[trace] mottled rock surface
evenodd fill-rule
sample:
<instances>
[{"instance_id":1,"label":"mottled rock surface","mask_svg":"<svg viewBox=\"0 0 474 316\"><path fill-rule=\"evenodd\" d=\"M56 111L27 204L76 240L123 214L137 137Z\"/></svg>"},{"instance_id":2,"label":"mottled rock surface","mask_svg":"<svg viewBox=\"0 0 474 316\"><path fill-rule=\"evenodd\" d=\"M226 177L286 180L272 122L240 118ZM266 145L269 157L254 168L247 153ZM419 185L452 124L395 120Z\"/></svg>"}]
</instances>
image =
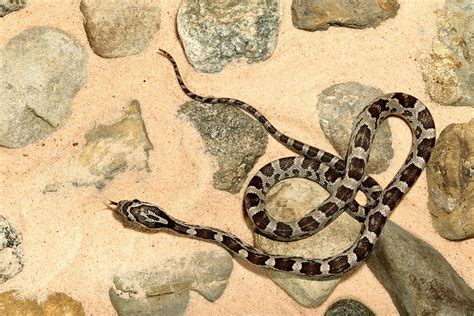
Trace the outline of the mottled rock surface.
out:
<instances>
[{"instance_id":1,"label":"mottled rock surface","mask_svg":"<svg viewBox=\"0 0 474 316\"><path fill-rule=\"evenodd\" d=\"M87 55L81 44L68 34L57 29L45 27L35 27L24 31L9 41L4 49L0 51L0 117L0 146L19 148L37 141L64 125L71 112L71 100L85 83L87 78Z\"/></svg>"},{"instance_id":2,"label":"mottled rock surface","mask_svg":"<svg viewBox=\"0 0 474 316\"><path fill-rule=\"evenodd\" d=\"M318 233L308 238L292 242L280 242L272 240L258 234L254 234L256 245L265 252L285 255L300 256L310 258L322 258L342 252L355 241L360 229L360 224L347 214L342 214L330 225ZM299 219L323 202L329 195L319 184L303 179L296 178L281 181L270 190L266 197L267 209L270 215L279 220L287 221ZM300 304L306 307L316 307L324 302L342 278L337 278L321 281L317 281L302 277L274 271L267 271L271 279L281 287L294 299Z\"/></svg>"},{"instance_id":3,"label":"mottled rock surface","mask_svg":"<svg viewBox=\"0 0 474 316\"><path fill-rule=\"evenodd\" d=\"M343 26L353 28L365 28L378 26L382 21L395 16L399 8L398 0L353 0L349 1L345 0L293 0L292 5L292 15L293 25L297 28L310 31L325 30L332 26Z\"/></svg>"},{"instance_id":4,"label":"mottled rock surface","mask_svg":"<svg viewBox=\"0 0 474 316\"><path fill-rule=\"evenodd\" d=\"M23 259L22 238L21 234L16 231L6 220L3 216L0 215L0 284L15 276L17 274L22 271L23 267Z\"/></svg>"},{"instance_id":5,"label":"mottled rock surface","mask_svg":"<svg viewBox=\"0 0 474 316\"><path fill-rule=\"evenodd\" d=\"M268 140L267 134L263 127L256 121L237 109L223 104L206 104L195 101L191 101L182 105L178 112L180 116L184 115L198 131L204 141L206 148L206 152L216 159L219 169L214 175L214 188L235 193L239 192L245 179L259 157L264 154Z\"/></svg>"},{"instance_id":6,"label":"mottled rock surface","mask_svg":"<svg viewBox=\"0 0 474 316\"><path fill-rule=\"evenodd\" d=\"M376 99L384 94L381 90L354 82L348 82L334 85L322 91L318 98L317 109L321 128L333 147L341 157L345 158L351 135L354 129L356 119L363 109ZM378 127L370 154L369 162L366 168L366 173L380 173L387 170L394 153L392 146L391 130L386 120Z\"/></svg>"},{"instance_id":7,"label":"mottled rock surface","mask_svg":"<svg viewBox=\"0 0 474 316\"><path fill-rule=\"evenodd\" d=\"M327 316L375 316L374 312L373 312L367 307L361 303L357 301L350 299L344 299L338 301L330 306L324 315Z\"/></svg>"},{"instance_id":8,"label":"mottled rock surface","mask_svg":"<svg viewBox=\"0 0 474 316\"><path fill-rule=\"evenodd\" d=\"M91 47L96 54L105 58L110 58L127 56L141 53L149 44L159 29L160 17L160 10L155 1L151 0L132 1L130 0L112 1L90 0L81 0L80 9L84 16L84 25Z\"/></svg>"},{"instance_id":9,"label":"mottled rock surface","mask_svg":"<svg viewBox=\"0 0 474 316\"><path fill-rule=\"evenodd\" d=\"M27 1L25 0L0 0L0 17L2 17L12 12L19 10L23 8L27 5Z\"/></svg>"},{"instance_id":10,"label":"mottled rock surface","mask_svg":"<svg viewBox=\"0 0 474 316\"><path fill-rule=\"evenodd\" d=\"M227 285L228 279L233 268L233 260L231 255L223 249L217 251L199 252L190 257L169 259L152 269L134 272L114 277L114 287L110 289L109 295L114 307L120 315L127 315L131 313L143 315L183 315L189 300L189 290L195 291L211 302L216 301L222 294Z\"/></svg>"},{"instance_id":11,"label":"mottled rock surface","mask_svg":"<svg viewBox=\"0 0 474 316\"><path fill-rule=\"evenodd\" d=\"M130 169L145 170L149 171L148 162L149 151L154 148L148 137L144 123L141 116L140 105L137 100L133 100L129 105L123 117L117 122L110 125L100 125L85 134L86 143L78 156L77 161L81 167L86 169L85 175L84 179L78 179L74 180L74 184L79 185L94 185L98 188L101 188L118 173Z\"/></svg>"},{"instance_id":12,"label":"mottled rock surface","mask_svg":"<svg viewBox=\"0 0 474 316\"><path fill-rule=\"evenodd\" d=\"M472 0L447 0L444 9L439 11L438 28L438 36L433 42L433 49L430 60L424 60L423 69L423 77L429 94L433 100L444 105L461 106L474 106L474 6Z\"/></svg>"},{"instance_id":13,"label":"mottled rock surface","mask_svg":"<svg viewBox=\"0 0 474 316\"><path fill-rule=\"evenodd\" d=\"M373 253L368 260L367 265L390 295L397 309L401 315L470 315L474 313L474 292L458 274L441 254L427 243L413 236L391 221L387 221L378 243Z\"/></svg>"},{"instance_id":14,"label":"mottled rock surface","mask_svg":"<svg viewBox=\"0 0 474 316\"><path fill-rule=\"evenodd\" d=\"M257 62L265 60L271 56L276 46L278 31L282 13L280 0L247 0L243 1L231 0L183 0L178 11L177 22L178 33L183 44L187 58L196 71L214 73L220 71L235 58L245 57L249 63Z\"/></svg>"},{"instance_id":15,"label":"mottled rock surface","mask_svg":"<svg viewBox=\"0 0 474 316\"><path fill-rule=\"evenodd\" d=\"M63 293L56 293L49 295L45 301L40 304L35 300L17 298L16 291L9 291L0 294L0 313L3 315L23 315L46 316L66 315L69 316L84 316L85 314L82 304Z\"/></svg>"},{"instance_id":16,"label":"mottled rock surface","mask_svg":"<svg viewBox=\"0 0 474 316\"><path fill-rule=\"evenodd\" d=\"M433 226L440 235L448 239L456 240L474 237L474 118L469 123L461 124L451 124L442 131L438 139L430 160L427 166L427 179L429 195L428 205L432 218Z\"/></svg>"}]
</instances>

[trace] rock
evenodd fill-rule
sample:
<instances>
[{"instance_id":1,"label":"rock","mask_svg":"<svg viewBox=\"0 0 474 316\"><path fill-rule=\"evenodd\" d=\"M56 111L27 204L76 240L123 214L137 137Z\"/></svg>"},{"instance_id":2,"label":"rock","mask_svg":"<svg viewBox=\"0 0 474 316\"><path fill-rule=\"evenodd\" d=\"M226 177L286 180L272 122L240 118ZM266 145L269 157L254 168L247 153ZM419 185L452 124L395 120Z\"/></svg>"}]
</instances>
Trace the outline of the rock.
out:
<instances>
[{"instance_id":1,"label":"rock","mask_svg":"<svg viewBox=\"0 0 474 316\"><path fill-rule=\"evenodd\" d=\"M23 259L22 238L21 234L16 231L6 220L3 216L0 215L0 284L10 279L23 270Z\"/></svg>"},{"instance_id":2,"label":"rock","mask_svg":"<svg viewBox=\"0 0 474 316\"><path fill-rule=\"evenodd\" d=\"M428 205L432 218L433 226L440 235L447 239L456 240L474 237L474 118L469 123L461 124L451 124L442 131L438 139L430 160L427 166L427 179L429 195Z\"/></svg>"},{"instance_id":3,"label":"rock","mask_svg":"<svg viewBox=\"0 0 474 316\"><path fill-rule=\"evenodd\" d=\"M350 299L342 299L331 305L325 313L324 316L375 316L375 313L371 311L368 307L357 301Z\"/></svg>"},{"instance_id":4,"label":"rock","mask_svg":"<svg viewBox=\"0 0 474 316\"><path fill-rule=\"evenodd\" d=\"M152 0L130 1L132 0L112 1L90 0L81 0L80 9L84 16L84 25L91 47L96 54L105 58L111 58L128 56L141 53L149 44L159 29L160 17L160 13L159 6Z\"/></svg>"},{"instance_id":5,"label":"rock","mask_svg":"<svg viewBox=\"0 0 474 316\"><path fill-rule=\"evenodd\" d=\"M72 181L76 186L88 185L94 185L100 189L118 173L130 169L145 170L149 171L148 162L148 152L154 148L148 137L144 123L141 116L140 104L137 100L133 100L129 105L122 119L111 125L101 125L89 131L85 135L86 143L79 154L77 160L80 167L85 168L84 177Z\"/></svg>"},{"instance_id":6,"label":"rock","mask_svg":"<svg viewBox=\"0 0 474 316\"><path fill-rule=\"evenodd\" d=\"M0 0L0 17L2 17L12 12L22 9L26 6L27 2L26 0Z\"/></svg>"},{"instance_id":7,"label":"rock","mask_svg":"<svg viewBox=\"0 0 474 316\"><path fill-rule=\"evenodd\" d=\"M413 236L392 222L388 220L373 253L368 260L367 265L390 295L400 315L470 315L474 313L474 292L457 273L443 256L427 243Z\"/></svg>"},{"instance_id":8,"label":"rock","mask_svg":"<svg viewBox=\"0 0 474 316\"><path fill-rule=\"evenodd\" d=\"M0 311L8 311L8 315L25 315L52 316L56 315L81 316L85 315L85 313L81 303L71 298L63 293L56 293L49 295L45 301L40 304L37 301L28 299L18 298L15 291L9 291L0 294Z\"/></svg>"},{"instance_id":9,"label":"rock","mask_svg":"<svg viewBox=\"0 0 474 316\"><path fill-rule=\"evenodd\" d=\"M331 0L293 0L292 5L292 16L293 24L296 28L309 31L326 30L331 26L341 26L353 28L365 28L378 26L382 21L395 16L399 8L398 0L339 0L335 1Z\"/></svg>"},{"instance_id":10,"label":"rock","mask_svg":"<svg viewBox=\"0 0 474 316\"><path fill-rule=\"evenodd\" d=\"M0 106L0 146L12 148L20 148L37 141L64 125L71 112L71 100L85 83L87 78L87 55L80 43L68 34L57 29L45 27L36 27L24 31L9 41L4 50L0 51L0 95L2 96Z\"/></svg>"},{"instance_id":11,"label":"rock","mask_svg":"<svg viewBox=\"0 0 474 316\"><path fill-rule=\"evenodd\" d=\"M152 269L134 272L114 277L114 285L109 292L112 303L119 315L128 315L132 314L149 315L163 314L168 315L183 315L189 300L189 291L192 290L197 292L209 301L214 302L222 295L233 267L232 256L224 250L220 249L216 251L200 251L189 257L167 259Z\"/></svg>"},{"instance_id":12,"label":"rock","mask_svg":"<svg viewBox=\"0 0 474 316\"><path fill-rule=\"evenodd\" d=\"M280 0L254 0L248 1L226 0L183 0L179 8L177 19L177 29L185 50L186 56L196 71L208 73L220 72L233 58L246 57L249 63L263 61L271 56L276 46L279 26L282 14Z\"/></svg>"},{"instance_id":13,"label":"rock","mask_svg":"<svg viewBox=\"0 0 474 316\"><path fill-rule=\"evenodd\" d=\"M205 143L207 153L214 157L217 161L219 169L214 175L214 188L224 190L234 193L239 192L245 179L259 157L264 154L268 140L267 134L261 124L239 110L224 104L206 104L195 101L191 101L182 105L178 112L180 116L184 115L193 125L197 129Z\"/></svg>"},{"instance_id":14,"label":"rock","mask_svg":"<svg viewBox=\"0 0 474 316\"><path fill-rule=\"evenodd\" d=\"M438 28L438 37L433 42L433 51L430 59L423 60L423 78L426 85L427 91L433 100L444 105L461 106L474 106L474 86L473 82L474 64L472 60L474 53L474 7L471 0L447 0L444 9L439 11Z\"/></svg>"},{"instance_id":15,"label":"rock","mask_svg":"<svg viewBox=\"0 0 474 316\"><path fill-rule=\"evenodd\" d=\"M356 240L360 229L360 224L347 214L342 214L335 221L323 230L308 238L292 242L280 242L269 239L259 234L254 234L256 246L266 252L287 255L300 256L308 258L324 258L342 252ZM303 217L330 195L318 184L305 179L296 178L281 181L271 188L266 197L267 209L270 215L279 220L288 221ZM294 299L303 306L311 308L322 304L332 292L342 277L321 281L316 281L300 276L296 276L285 273L273 271L266 271L272 280L281 287Z\"/></svg>"},{"instance_id":16,"label":"rock","mask_svg":"<svg viewBox=\"0 0 474 316\"><path fill-rule=\"evenodd\" d=\"M385 94L381 90L354 82L347 82L334 85L322 91L318 98L317 109L321 127L325 135L340 156L345 158L351 135L353 131L357 116L361 113L364 108L377 98ZM371 151L369 161L365 171L368 173L380 173L386 171L394 154L392 146L392 141L390 128L386 120L378 127Z\"/></svg>"}]
</instances>

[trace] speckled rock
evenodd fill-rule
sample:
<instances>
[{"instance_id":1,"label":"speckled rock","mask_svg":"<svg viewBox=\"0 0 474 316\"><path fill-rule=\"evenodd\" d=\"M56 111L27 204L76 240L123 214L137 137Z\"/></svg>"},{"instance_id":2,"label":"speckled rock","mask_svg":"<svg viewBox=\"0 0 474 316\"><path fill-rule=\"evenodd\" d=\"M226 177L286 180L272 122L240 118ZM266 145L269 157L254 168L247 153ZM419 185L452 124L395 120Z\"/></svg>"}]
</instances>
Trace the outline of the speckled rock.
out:
<instances>
[{"instance_id":1,"label":"speckled rock","mask_svg":"<svg viewBox=\"0 0 474 316\"><path fill-rule=\"evenodd\" d=\"M427 243L413 236L391 221L387 221L376 248L368 260L367 265L390 295L400 315L474 315L474 292L457 273L443 256Z\"/></svg>"},{"instance_id":2,"label":"speckled rock","mask_svg":"<svg viewBox=\"0 0 474 316\"><path fill-rule=\"evenodd\" d=\"M68 34L60 30L46 27L36 27L24 31L9 41L4 49L0 51L0 93L1 97L0 110L0 146L19 148L38 141L55 130L64 125L71 112L71 100L85 83L87 78L87 55L81 44Z\"/></svg>"},{"instance_id":3,"label":"speckled rock","mask_svg":"<svg viewBox=\"0 0 474 316\"><path fill-rule=\"evenodd\" d=\"M282 13L280 0L249 0L245 1L229 0L183 0L178 11L177 22L178 33L183 44L187 58L196 71L210 73L219 72L235 58L245 57L249 63L257 62L265 60L271 56L276 46L278 31Z\"/></svg>"},{"instance_id":4,"label":"speckled rock","mask_svg":"<svg viewBox=\"0 0 474 316\"><path fill-rule=\"evenodd\" d=\"M423 77L426 84L427 91L433 100L444 105L461 106L474 106L474 85L473 81L474 67L473 59L474 53L474 6L472 0L447 0L444 9L439 11L438 28L438 36L433 42L433 50L430 58L423 61Z\"/></svg>"},{"instance_id":5,"label":"speckled rock","mask_svg":"<svg viewBox=\"0 0 474 316\"><path fill-rule=\"evenodd\" d=\"M360 229L360 224L347 214L341 214L333 223L318 233L308 238L292 242L280 242L269 239L259 234L254 234L256 246L268 253L273 253L311 258L322 258L342 252L356 240ZM270 215L279 220L288 221L303 217L330 195L318 184L305 179L296 178L281 181L274 186L266 196L267 209ZM281 287L294 299L300 304L306 307L315 307L323 303L335 288L341 278L319 281L312 280L307 278L274 271L266 271L272 280Z\"/></svg>"},{"instance_id":6,"label":"speckled rock","mask_svg":"<svg viewBox=\"0 0 474 316\"><path fill-rule=\"evenodd\" d=\"M214 157L217 161L219 169L214 175L214 187L221 190L225 190L234 193L239 192L245 179L259 157L264 154L268 140L267 134L263 127L256 121L237 109L221 104L216 104L210 105L194 101L190 101L182 105L178 112L180 116L185 116L199 132L205 143L207 153Z\"/></svg>"},{"instance_id":7,"label":"speckled rock","mask_svg":"<svg viewBox=\"0 0 474 316\"><path fill-rule=\"evenodd\" d=\"M27 4L27 0L0 0L0 17L2 17L12 12L17 11L24 8Z\"/></svg>"},{"instance_id":8,"label":"speckled rock","mask_svg":"<svg viewBox=\"0 0 474 316\"><path fill-rule=\"evenodd\" d=\"M0 294L0 312L4 311L6 313L0 313L3 315L23 315L46 316L66 315L69 316L81 316L85 315L84 310L81 303L75 300L63 293L56 293L49 295L45 301L40 304L36 301L28 299L17 298L16 291L9 291Z\"/></svg>"},{"instance_id":9,"label":"speckled rock","mask_svg":"<svg viewBox=\"0 0 474 316\"><path fill-rule=\"evenodd\" d=\"M353 131L357 116L361 113L364 108L377 98L385 94L381 90L354 82L347 82L334 85L322 91L318 98L317 109L321 128L333 147L341 157L345 158L351 135ZM371 148L369 161L366 170L367 173L380 173L387 170L394 153L392 146L392 140L390 128L386 120L378 127L372 148Z\"/></svg>"},{"instance_id":10,"label":"speckled rock","mask_svg":"<svg viewBox=\"0 0 474 316\"><path fill-rule=\"evenodd\" d=\"M469 123L461 124L451 124L442 131L427 166L427 177L429 196L428 204L432 218L433 226L440 235L448 239L456 240L474 237L474 118Z\"/></svg>"},{"instance_id":11,"label":"speckled rock","mask_svg":"<svg viewBox=\"0 0 474 316\"><path fill-rule=\"evenodd\" d=\"M114 284L109 293L113 306L120 315L138 314L143 315L183 315L189 300L189 290L195 291L211 302L216 301L222 294L227 285L228 279L233 268L233 260L231 255L223 249L215 251L206 251L198 252L189 257L167 259L152 269L134 272L114 277Z\"/></svg>"},{"instance_id":12,"label":"speckled rock","mask_svg":"<svg viewBox=\"0 0 474 316\"><path fill-rule=\"evenodd\" d=\"M342 299L331 305L325 313L324 316L375 316L375 313L371 311L368 307L357 301L350 299Z\"/></svg>"},{"instance_id":13,"label":"speckled rock","mask_svg":"<svg viewBox=\"0 0 474 316\"><path fill-rule=\"evenodd\" d=\"M399 8L398 0L353 0L349 1L345 0L293 0L292 5L292 15L293 25L297 28L310 31L325 30L332 26L342 26L354 28L365 28L378 26L382 21L395 16Z\"/></svg>"},{"instance_id":14,"label":"speckled rock","mask_svg":"<svg viewBox=\"0 0 474 316\"><path fill-rule=\"evenodd\" d=\"M84 16L84 25L91 47L96 54L105 58L110 58L127 56L141 53L149 44L159 29L160 17L160 10L155 1L151 0L132 1L130 0L112 1L90 0L81 0L80 9Z\"/></svg>"},{"instance_id":15,"label":"speckled rock","mask_svg":"<svg viewBox=\"0 0 474 316\"><path fill-rule=\"evenodd\" d=\"M129 105L122 118L117 122L110 125L100 125L85 134L86 143L79 154L77 160L80 167L86 169L83 178L73 180L74 184L79 186L86 185L93 185L100 189L118 173L130 169L145 170L149 171L148 162L149 151L154 148L148 137L144 123L141 116L140 105L137 100L133 100Z\"/></svg>"},{"instance_id":16,"label":"speckled rock","mask_svg":"<svg viewBox=\"0 0 474 316\"><path fill-rule=\"evenodd\" d=\"M16 231L6 220L3 216L0 215L0 284L10 279L23 270L23 259L22 238L21 234Z\"/></svg>"}]
</instances>

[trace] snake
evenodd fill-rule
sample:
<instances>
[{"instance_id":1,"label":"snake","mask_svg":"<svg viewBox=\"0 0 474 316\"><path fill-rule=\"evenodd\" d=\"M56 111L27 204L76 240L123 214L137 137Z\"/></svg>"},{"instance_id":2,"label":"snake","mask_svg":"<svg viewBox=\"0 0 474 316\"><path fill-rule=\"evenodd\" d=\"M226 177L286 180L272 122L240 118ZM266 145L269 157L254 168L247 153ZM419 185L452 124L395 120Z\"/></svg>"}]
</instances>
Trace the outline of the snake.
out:
<instances>
[{"instance_id":1,"label":"snake","mask_svg":"<svg viewBox=\"0 0 474 316\"><path fill-rule=\"evenodd\" d=\"M426 105L414 96L399 92L386 94L373 101L358 115L350 140L345 160L334 155L290 137L280 132L256 109L243 101L236 99L197 95L188 89L184 82L174 59L168 52L160 49L160 53L170 61L181 89L191 99L208 104L225 104L240 109L258 121L273 138L299 155L298 156L284 157L268 163L258 170L250 180L244 194L244 207L257 232L272 239L280 241L291 241L306 238L316 233L331 223L342 213L346 212L361 223L361 228L357 239L344 252L325 258L308 258L267 253L253 246L230 233L216 228L187 223L173 217L158 205L136 199L130 200L110 201L111 206L129 222L134 225L149 230L171 230L178 234L218 244L233 254L258 267L304 276L314 279L325 279L339 276L361 265L372 253L389 216L415 183L427 164L436 141L436 133L434 120ZM412 143L408 155L400 169L384 189L373 178L366 174L365 170L376 129L385 119L392 116L400 118L408 124L412 134ZM331 194L325 201L298 220L287 222L278 221L268 214L265 205L265 195L276 183L291 178L304 178L319 184ZM367 198L366 205L360 205L356 200L356 196L359 191L363 192Z\"/></svg>"}]
</instances>

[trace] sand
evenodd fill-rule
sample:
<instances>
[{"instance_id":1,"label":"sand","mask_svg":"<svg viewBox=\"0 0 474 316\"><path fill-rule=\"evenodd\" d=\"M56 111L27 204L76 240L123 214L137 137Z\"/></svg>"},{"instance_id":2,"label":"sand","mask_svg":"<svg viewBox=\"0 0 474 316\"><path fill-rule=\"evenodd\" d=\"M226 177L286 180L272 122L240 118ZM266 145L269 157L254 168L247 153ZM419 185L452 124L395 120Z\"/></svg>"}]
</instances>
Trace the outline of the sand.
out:
<instances>
[{"instance_id":1,"label":"sand","mask_svg":"<svg viewBox=\"0 0 474 316\"><path fill-rule=\"evenodd\" d=\"M162 47L175 56L190 87L201 94L234 97L247 101L262 112L281 130L292 136L334 153L319 126L315 107L318 93L333 84L353 80L379 88L386 92L401 91L415 95L428 105L436 121L438 133L449 124L467 122L474 116L472 108L443 107L432 102L426 93L420 70L420 59L430 53L432 39L436 34L436 10L443 6L442 0L400 0L401 7L395 19L387 20L375 29L356 30L344 28L332 28L323 32L306 32L294 28L291 21L290 1L285 1L277 46L273 56L265 62L249 65L243 61L233 63L216 75L197 74L186 61L175 27L175 19L179 1L161 1L162 15L161 29L147 50L140 55L108 60L95 55L89 47L77 1L31 1L27 8L0 19L0 47L20 32L33 26L48 26L60 28L78 39L89 53L89 80L73 100L73 113L65 126L40 142L18 149L0 148L0 213L22 233L25 256L25 269L14 278L0 285L0 291L16 289L28 297L42 297L52 292L63 292L82 302L87 315L115 315L107 294L114 274L148 267L164 257L217 246L167 234L144 234L123 227L104 206L106 199L138 198L158 203L176 217L193 223L214 226L234 233L251 242L253 236L244 221L241 208L242 192L234 195L214 189L211 181L216 165L203 151L203 144L194 128L175 117L178 107L187 100L175 81L170 64L156 53ZM56 193L43 194L41 184L55 178L55 169L66 156L75 154L85 142L84 133L98 124L111 123L118 119L131 99L140 100L147 130L154 147L149 160L152 173L130 171L120 174L101 191L92 187L74 188L66 186ZM216 303L210 303L193 292L187 311L188 315L219 314L274 314L311 315L322 314L331 303L343 298L357 299L381 315L398 313L388 294L365 266L339 284L324 304L314 310L301 307L263 274L235 260L234 269L224 294ZM390 219L436 248L470 285L474 284L473 263L473 241L451 242L440 237L433 229L427 206L426 178L424 172L413 189L401 203ZM391 169L376 178L385 185L406 158L411 133L401 120L390 119L394 140L395 156ZM292 154L274 140L270 140L266 154L258 161L254 171L273 159Z\"/></svg>"}]
</instances>

